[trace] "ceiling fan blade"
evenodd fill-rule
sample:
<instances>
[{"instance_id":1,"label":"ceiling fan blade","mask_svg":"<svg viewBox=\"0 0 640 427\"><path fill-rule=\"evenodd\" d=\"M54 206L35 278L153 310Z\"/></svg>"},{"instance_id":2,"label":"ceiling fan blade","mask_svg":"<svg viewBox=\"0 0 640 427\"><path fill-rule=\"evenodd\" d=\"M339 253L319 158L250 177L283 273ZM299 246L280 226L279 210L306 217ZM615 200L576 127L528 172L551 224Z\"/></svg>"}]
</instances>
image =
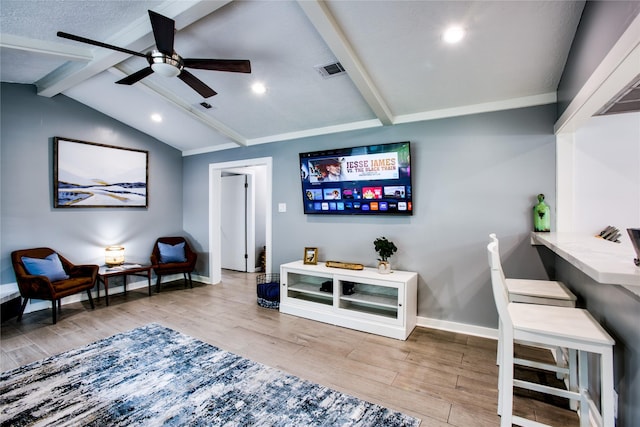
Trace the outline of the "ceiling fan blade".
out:
<instances>
[{"instance_id":1,"label":"ceiling fan blade","mask_svg":"<svg viewBox=\"0 0 640 427\"><path fill-rule=\"evenodd\" d=\"M179 78L197 92L204 98L208 98L217 94L216 92L192 74L187 71L183 69L177 78Z\"/></svg>"},{"instance_id":2,"label":"ceiling fan blade","mask_svg":"<svg viewBox=\"0 0 640 427\"><path fill-rule=\"evenodd\" d=\"M251 73L251 65L249 60L216 59L208 59L186 58L183 61L184 66L189 68L222 71L246 73Z\"/></svg>"},{"instance_id":3,"label":"ceiling fan blade","mask_svg":"<svg viewBox=\"0 0 640 427\"><path fill-rule=\"evenodd\" d=\"M58 30L57 35L59 37L64 38L105 48L133 55L142 57L146 57L146 55L138 52L112 45L101 42L78 36L64 32Z\"/></svg>"},{"instance_id":4,"label":"ceiling fan blade","mask_svg":"<svg viewBox=\"0 0 640 427\"><path fill-rule=\"evenodd\" d=\"M175 21L169 18L150 10L148 10L149 15L158 51L165 54L165 55L172 56L174 52Z\"/></svg>"},{"instance_id":5,"label":"ceiling fan blade","mask_svg":"<svg viewBox=\"0 0 640 427\"><path fill-rule=\"evenodd\" d=\"M118 84L131 85L137 82L153 73L152 67L147 67L136 72L116 82Z\"/></svg>"}]
</instances>

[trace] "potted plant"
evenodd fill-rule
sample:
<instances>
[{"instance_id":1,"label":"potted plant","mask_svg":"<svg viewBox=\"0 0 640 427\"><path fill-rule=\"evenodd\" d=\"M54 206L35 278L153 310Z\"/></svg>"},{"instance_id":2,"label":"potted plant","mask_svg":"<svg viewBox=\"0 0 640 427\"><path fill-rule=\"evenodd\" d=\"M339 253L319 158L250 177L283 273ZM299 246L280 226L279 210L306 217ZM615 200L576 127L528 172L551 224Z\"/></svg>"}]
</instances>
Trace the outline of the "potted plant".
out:
<instances>
[{"instance_id":1,"label":"potted plant","mask_svg":"<svg viewBox=\"0 0 640 427\"><path fill-rule=\"evenodd\" d=\"M398 250L394 243L390 241L385 237L379 237L374 240L374 247L379 256L378 263L378 271L381 273L391 273L391 268L388 259L391 256Z\"/></svg>"}]
</instances>

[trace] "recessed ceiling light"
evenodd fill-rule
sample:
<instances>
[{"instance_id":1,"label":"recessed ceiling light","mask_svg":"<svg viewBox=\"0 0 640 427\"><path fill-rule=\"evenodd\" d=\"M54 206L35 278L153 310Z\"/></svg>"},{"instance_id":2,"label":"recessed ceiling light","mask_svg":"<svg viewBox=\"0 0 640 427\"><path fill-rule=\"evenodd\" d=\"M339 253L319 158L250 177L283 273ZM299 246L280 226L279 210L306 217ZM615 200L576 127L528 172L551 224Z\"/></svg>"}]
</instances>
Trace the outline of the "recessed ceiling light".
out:
<instances>
[{"instance_id":1,"label":"recessed ceiling light","mask_svg":"<svg viewBox=\"0 0 640 427\"><path fill-rule=\"evenodd\" d=\"M446 29L443 34L443 40L448 43L453 44L460 42L464 38L465 32L464 28L460 26L455 25Z\"/></svg>"},{"instance_id":2,"label":"recessed ceiling light","mask_svg":"<svg viewBox=\"0 0 640 427\"><path fill-rule=\"evenodd\" d=\"M259 82L255 82L251 87L252 91L257 94L263 94L266 92L266 88L264 84Z\"/></svg>"},{"instance_id":3,"label":"recessed ceiling light","mask_svg":"<svg viewBox=\"0 0 640 427\"><path fill-rule=\"evenodd\" d=\"M151 115L151 120L157 123L163 122L162 121L162 116L159 114L155 113Z\"/></svg>"}]
</instances>

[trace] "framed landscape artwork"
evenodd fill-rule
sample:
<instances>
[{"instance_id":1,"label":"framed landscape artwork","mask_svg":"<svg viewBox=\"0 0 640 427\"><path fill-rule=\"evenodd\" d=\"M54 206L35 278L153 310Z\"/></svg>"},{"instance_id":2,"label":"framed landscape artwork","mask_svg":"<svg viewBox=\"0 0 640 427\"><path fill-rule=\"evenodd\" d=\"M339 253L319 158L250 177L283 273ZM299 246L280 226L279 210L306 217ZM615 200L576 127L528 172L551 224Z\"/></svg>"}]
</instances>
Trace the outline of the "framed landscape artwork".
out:
<instances>
[{"instance_id":1,"label":"framed landscape artwork","mask_svg":"<svg viewBox=\"0 0 640 427\"><path fill-rule=\"evenodd\" d=\"M54 137L54 182L53 195L55 208L148 207L148 151L125 148L58 137Z\"/></svg>"}]
</instances>

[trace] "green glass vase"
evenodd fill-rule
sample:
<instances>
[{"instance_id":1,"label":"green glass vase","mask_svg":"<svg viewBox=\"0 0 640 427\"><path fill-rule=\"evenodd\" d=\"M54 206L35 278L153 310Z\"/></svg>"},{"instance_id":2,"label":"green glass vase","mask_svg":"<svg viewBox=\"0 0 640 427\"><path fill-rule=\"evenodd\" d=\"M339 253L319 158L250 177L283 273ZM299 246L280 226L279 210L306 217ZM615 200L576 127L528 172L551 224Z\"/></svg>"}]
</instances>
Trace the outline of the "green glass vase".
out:
<instances>
[{"instance_id":1,"label":"green glass vase","mask_svg":"<svg viewBox=\"0 0 640 427\"><path fill-rule=\"evenodd\" d=\"M544 202L545 195L540 193L537 197L539 203L535 205L533 209L534 225L534 231L539 232L550 232L550 209L548 205Z\"/></svg>"}]
</instances>

